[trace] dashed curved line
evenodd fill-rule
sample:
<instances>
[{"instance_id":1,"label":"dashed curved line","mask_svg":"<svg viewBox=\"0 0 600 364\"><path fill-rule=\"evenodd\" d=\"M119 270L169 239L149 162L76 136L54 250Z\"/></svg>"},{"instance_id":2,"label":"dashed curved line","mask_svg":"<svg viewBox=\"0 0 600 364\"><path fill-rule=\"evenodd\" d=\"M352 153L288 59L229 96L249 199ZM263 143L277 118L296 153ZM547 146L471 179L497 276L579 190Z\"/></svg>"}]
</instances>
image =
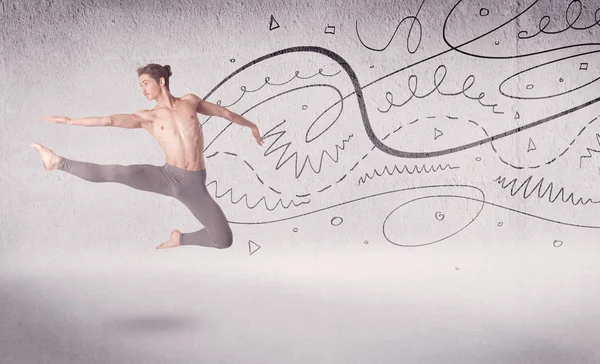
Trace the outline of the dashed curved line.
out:
<instances>
[{"instance_id":1,"label":"dashed curved line","mask_svg":"<svg viewBox=\"0 0 600 364\"><path fill-rule=\"evenodd\" d=\"M526 166L519 166L511 163L507 161L500 155L495 146L493 141L490 141L490 146L501 162L510 167L514 169L521 170L526 168L531 169L536 169L540 167L540 164L536 165ZM549 165L554 162L559 158L563 156L575 142L577 138L581 136L587 127L588 126L597 120L597 116L582 127L582 128L569 144L570 145L557 156L543 164ZM468 120L468 122L480 127L487 137L489 137L489 134L485 128L476 122L472 120ZM457 117L447 115L446 117L455 120L459 118ZM598 139L598 143L600 147L600 135L596 134ZM408 124L413 124L420 120L416 119ZM591 158L590 150L588 147L588 152L589 156L586 156ZM592 150L591 151L600 152L600 150ZM581 156L580 158L580 168L581 166ZM429 119L434 117L426 117Z\"/></svg>"},{"instance_id":2,"label":"dashed curved line","mask_svg":"<svg viewBox=\"0 0 600 364\"><path fill-rule=\"evenodd\" d=\"M595 118L588 122L578 133L564 150L557 156L543 164L548 165L556 161L561 157L566 154L566 153L575 142L578 137L584 132L587 126L591 124L597 120L597 116ZM504 160L498 153L494 147L494 150L498 155L499 160L505 164L515 169L521 170L526 168L531 169L539 168L541 165L522 166L518 166ZM492 147L494 142L491 142Z\"/></svg>"},{"instance_id":3,"label":"dashed curved line","mask_svg":"<svg viewBox=\"0 0 600 364\"><path fill-rule=\"evenodd\" d=\"M321 155L320 161L320 165L322 168L323 158L325 153L335 162L337 163L339 159L339 150L345 150L345 144L349 142L354 135L355 134L350 134L347 139L343 139L341 148L338 144L335 145L336 151L336 160L331 156L328 151L324 150ZM279 194L283 193L270 186L265 184L265 183L260 177L258 173L254 173L259 182L274 192ZM255 170L247 160L243 159L243 162L253 171ZM225 154L241 158L237 154L229 152L222 152ZM347 174L344 174L336 183L340 182L346 178ZM296 194L297 197L302 197L311 196L311 192L301 196ZM332 186L330 184L324 188L316 192L321 192ZM211 155L211 157L218 153ZM297 155L297 152L293 153ZM282 132L285 133L285 131ZM269 154L269 153L264 156Z\"/></svg>"},{"instance_id":4,"label":"dashed curved line","mask_svg":"<svg viewBox=\"0 0 600 364\"><path fill-rule=\"evenodd\" d=\"M581 155L580 158L580 169L581 167L581 162L582 158L591 158L592 156L591 152L593 152L600 153L600 149L592 149L589 147L586 148L587 154L588 155ZM596 133L596 137L598 145L600 146L600 134Z\"/></svg>"},{"instance_id":5,"label":"dashed curved line","mask_svg":"<svg viewBox=\"0 0 600 364\"><path fill-rule=\"evenodd\" d=\"M590 203L597 204L595 203L600 203L600 201L596 201L589 198L584 201L581 197L575 202L573 193L571 193L565 198L565 192L564 187L560 188L553 198L553 193L554 183L550 182L542 193L542 185L545 179L542 177L533 188L529 189L532 177L534 176L530 176L515 190L517 179L515 178L506 184L506 177L499 176L494 181L501 185L504 190L510 187L510 194L514 197L523 188L523 198L526 199L530 197L533 193L537 191L537 198L542 199L548 194L548 202L554 203L560 197L563 203L570 202L575 206L581 203L583 205Z\"/></svg>"}]
</instances>

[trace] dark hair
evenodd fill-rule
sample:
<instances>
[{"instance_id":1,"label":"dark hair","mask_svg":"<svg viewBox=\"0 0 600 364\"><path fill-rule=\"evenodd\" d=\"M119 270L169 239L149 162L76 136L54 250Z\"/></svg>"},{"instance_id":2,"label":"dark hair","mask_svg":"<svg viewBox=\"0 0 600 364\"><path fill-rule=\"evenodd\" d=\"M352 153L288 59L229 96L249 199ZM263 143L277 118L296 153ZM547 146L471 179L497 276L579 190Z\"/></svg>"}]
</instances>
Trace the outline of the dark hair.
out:
<instances>
[{"instance_id":1,"label":"dark hair","mask_svg":"<svg viewBox=\"0 0 600 364\"><path fill-rule=\"evenodd\" d=\"M148 74L152 78L158 83L162 76L165 80L165 86L169 91L169 78L172 74L170 65L166 65L162 66L158 64L148 64L147 66L141 67L137 69L138 77L144 74Z\"/></svg>"}]
</instances>

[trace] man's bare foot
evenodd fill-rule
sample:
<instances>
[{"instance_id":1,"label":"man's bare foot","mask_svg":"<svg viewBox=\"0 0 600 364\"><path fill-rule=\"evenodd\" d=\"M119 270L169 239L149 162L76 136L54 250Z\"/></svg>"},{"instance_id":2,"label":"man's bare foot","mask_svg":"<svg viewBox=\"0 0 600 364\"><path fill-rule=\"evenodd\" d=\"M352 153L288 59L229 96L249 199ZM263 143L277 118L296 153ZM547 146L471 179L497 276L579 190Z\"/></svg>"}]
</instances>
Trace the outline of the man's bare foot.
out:
<instances>
[{"instance_id":1,"label":"man's bare foot","mask_svg":"<svg viewBox=\"0 0 600 364\"><path fill-rule=\"evenodd\" d=\"M40 154L42 158L45 170L52 170L57 168L62 159L62 158L53 152L52 150L45 147L38 143L32 143L29 147L35 148Z\"/></svg>"},{"instance_id":2,"label":"man's bare foot","mask_svg":"<svg viewBox=\"0 0 600 364\"><path fill-rule=\"evenodd\" d=\"M172 231L172 232L169 239L166 241L157 246L156 249L172 248L175 247L180 246L179 241L181 234L182 233L178 230L176 229Z\"/></svg>"}]
</instances>

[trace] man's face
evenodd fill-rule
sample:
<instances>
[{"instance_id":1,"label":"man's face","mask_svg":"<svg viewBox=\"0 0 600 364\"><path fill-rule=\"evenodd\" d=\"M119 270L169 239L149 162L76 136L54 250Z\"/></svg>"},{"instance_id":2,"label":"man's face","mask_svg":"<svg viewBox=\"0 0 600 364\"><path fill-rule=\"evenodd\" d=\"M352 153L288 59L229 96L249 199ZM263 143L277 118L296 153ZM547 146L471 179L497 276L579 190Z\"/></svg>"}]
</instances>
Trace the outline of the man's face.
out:
<instances>
[{"instance_id":1,"label":"man's face","mask_svg":"<svg viewBox=\"0 0 600 364\"><path fill-rule=\"evenodd\" d=\"M138 77L138 81L142 91L147 99L151 100L161 93L161 88L159 84L152 78L148 74L143 74Z\"/></svg>"}]
</instances>

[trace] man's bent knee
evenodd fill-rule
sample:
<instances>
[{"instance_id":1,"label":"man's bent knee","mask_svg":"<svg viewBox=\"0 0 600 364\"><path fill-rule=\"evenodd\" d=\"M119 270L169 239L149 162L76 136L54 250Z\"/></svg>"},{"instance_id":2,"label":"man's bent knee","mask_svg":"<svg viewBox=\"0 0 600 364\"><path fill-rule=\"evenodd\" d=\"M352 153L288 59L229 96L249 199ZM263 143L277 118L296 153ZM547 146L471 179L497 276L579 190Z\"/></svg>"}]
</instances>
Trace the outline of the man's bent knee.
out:
<instances>
[{"instance_id":1,"label":"man's bent knee","mask_svg":"<svg viewBox=\"0 0 600 364\"><path fill-rule=\"evenodd\" d=\"M225 249L231 247L233 243L233 238L232 233L228 233L226 238L216 241L216 248L221 249Z\"/></svg>"}]
</instances>

